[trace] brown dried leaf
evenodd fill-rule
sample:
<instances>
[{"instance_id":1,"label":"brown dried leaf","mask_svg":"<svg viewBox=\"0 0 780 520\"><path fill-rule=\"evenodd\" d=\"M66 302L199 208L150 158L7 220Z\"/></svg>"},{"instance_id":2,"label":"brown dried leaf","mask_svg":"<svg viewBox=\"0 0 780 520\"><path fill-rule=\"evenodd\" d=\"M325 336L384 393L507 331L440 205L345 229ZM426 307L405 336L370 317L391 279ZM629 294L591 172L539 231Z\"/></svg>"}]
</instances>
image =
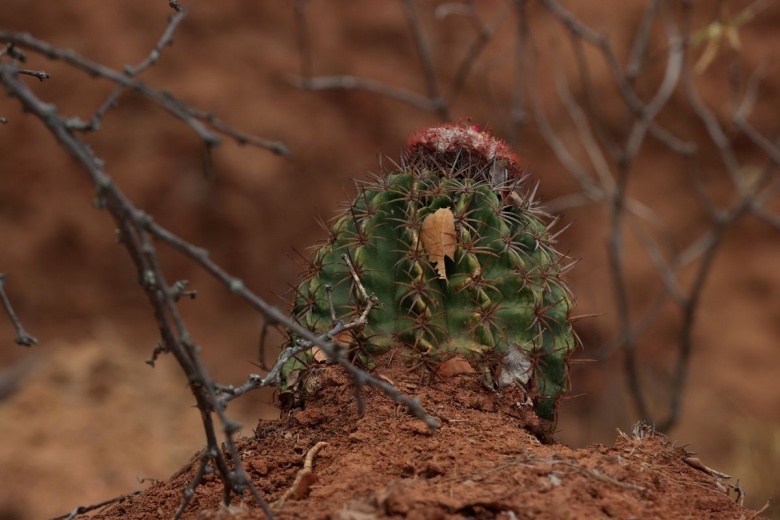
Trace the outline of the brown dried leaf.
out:
<instances>
[{"instance_id":1,"label":"brown dried leaf","mask_svg":"<svg viewBox=\"0 0 780 520\"><path fill-rule=\"evenodd\" d=\"M393 380L386 376L381 374L377 374L377 377L382 380L386 382L391 385L395 386L395 384Z\"/></svg>"},{"instance_id":2,"label":"brown dried leaf","mask_svg":"<svg viewBox=\"0 0 780 520\"><path fill-rule=\"evenodd\" d=\"M422 223L421 238L424 250L434 264L441 279L447 280L445 268L445 256L454 260L457 244L457 238L453 212L448 208L441 208L432 214L427 216Z\"/></svg>"},{"instance_id":3,"label":"brown dried leaf","mask_svg":"<svg viewBox=\"0 0 780 520\"><path fill-rule=\"evenodd\" d=\"M347 348L351 345L353 341L353 337L350 330L344 330L332 337L334 341L340 348Z\"/></svg>"},{"instance_id":4,"label":"brown dried leaf","mask_svg":"<svg viewBox=\"0 0 780 520\"><path fill-rule=\"evenodd\" d=\"M475 371L466 359L459 357L454 357L442 363L438 368L436 372L440 377L447 378L457 375L467 373L474 373Z\"/></svg>"},{"instance_id":5,"label":"brown dried leaf","mask_svg":"<svg viewBox=\"0 0 780 520\"><path fill-rule=\"evenodd\" d=\"M312 352L312 356L315 361L320 363L328 361L329 357L325 351L318 346L314 346L311 351Z\"/></svg>"},{"instance_id":6,"label":"brown dried leaf","mask_svg":"<svg viewBox=\"0 0 780 520\"><path fill-rule=\"evenodd\" d=\"M344 330L331 337L335 345L343 349L348 349L353 341L353 337L350 330ZM314 346L311 351L314 360L320 363L330 362L331 360L326 352L318 346Z\"/></svg>"}]
</instances>

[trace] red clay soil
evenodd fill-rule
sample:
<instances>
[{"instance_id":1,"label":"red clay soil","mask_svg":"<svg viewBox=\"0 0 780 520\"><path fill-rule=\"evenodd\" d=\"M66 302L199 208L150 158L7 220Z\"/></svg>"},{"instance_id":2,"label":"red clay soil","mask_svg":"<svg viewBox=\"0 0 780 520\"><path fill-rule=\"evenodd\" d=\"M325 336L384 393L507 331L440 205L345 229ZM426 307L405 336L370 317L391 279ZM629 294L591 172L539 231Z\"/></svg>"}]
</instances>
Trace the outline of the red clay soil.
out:
<instances>
[{"instance_id":1,"label":"red clay soil","mask_svg":"<svg viewBox=\"0 0 780 520\"><path fill-rule=\"evenodd\" d=\"M477 374L463 374L429 384L421 380L421 374L394 363L381 363L377 372L391 380L408 395L418 397L429 413L440 419L441 429L433 431L377 390L364 388L365 414L358 418L355 394L348 377L339 366L323 369L317 394L307 399L305 407L293 410L278 422L260 421L253 437L238 442L247 473L279 518L307 518L363 520L379 518L447 519L528 518L713 518L744 519L761 518L759 513L739 507L729 482L692 465L691 452L642 426L627 435L621 431L613 448L597 445L577 450L545 441L544 427L530 409L517 404L525 399L516 387L500 395L484 389ZM97 514L96 518L154 519L172 517L182 501L182 490L192 482L198 463L189 464L170 478ZM222 506L222 482L212 472L199 487L183 518L214 519L258 519L266 517L248 493L245 502L235 497L230 507ZM309 452L313 472L294 484Z\"/></svg>"}]
</instances>

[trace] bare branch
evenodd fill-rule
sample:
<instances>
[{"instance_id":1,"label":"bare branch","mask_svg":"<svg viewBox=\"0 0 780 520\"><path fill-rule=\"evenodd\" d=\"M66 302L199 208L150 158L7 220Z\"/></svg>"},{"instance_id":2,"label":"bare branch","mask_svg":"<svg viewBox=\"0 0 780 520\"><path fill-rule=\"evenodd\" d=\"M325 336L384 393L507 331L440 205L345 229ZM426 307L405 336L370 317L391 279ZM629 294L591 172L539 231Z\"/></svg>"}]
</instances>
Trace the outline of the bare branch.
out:
<instances>
[{"instance_id":1,"label":"bare branch","mask_svg":"<svg viewBox=\"0 0 780 520\"><path fill-rule=\"evenodd\" d=\"M645 134L656 116L669 100L677 85L682 71L684 62L683 41L672 22L667 19L666 27L669 41L667 65L663 80L652 100L647 104L640 120L636 122L628 139L625 148L626 159L630 161L638 152Z\"/></svg>"},{"instance_id":2,"label":"bare branch","mask_svg":"<svg viewBox=\"0 0 780 520\"><path fill-rule=\"evenodd\" d=\"M199 465L197 470L189 486L186 487L183 492L184 497L179 507L174 515L174 519L179 520L186 509L195 493L197 488L202 482L204 476L208 473L213 471L213 468L209 467L210 461L217 455L204 449L201 452L199 457L197 457ZM191 463L190 463L183 469L189 469Z\"/></svg>"},{"instance_id":3,"label":"bare branch","mask_svg":"<svg viewBox=\"0 0 780 520\"><path fill-rule=\"evenodd\" d=\"M629 81L634 81L639 75L642 70L643 61L649 40L649 36L660 4L660 0L651 0L643 15L633 44L631 50L629 60L626 66L626 75Z\"/></svg>"},{"instance_id":4,"label":"bare branch","mask_svg":"<svg viewBox=\"0 0 780 520\"><path fill-rule=\"evenodd\" d=\"M51 105L43 103L18 78L14 67L0 62L0 82L5 85L9 93L18 99L25 109L40 119L62 146L81 166L95 185L103 207L109 211L118 227L120 240L135 264L140 282L153 309L164 350L173 354L186 375L200 411L209 452L215 454L213 458L224 484L225 500L229 502L231 491L254 488L243 470L234 440L238 425L227 417L224 410L214 395L214 385L197 356L198 348L191 339L179 315L173 295L158 263L154 245L146 228L150 220L144 213L136 209L101 168L101 163L92 153L87 145L75 137L73 133ZM234 464L231 471L218 445L211 413L216 413L222 426L229 452ZM255 489L253 494L271 519L270 508Z\"/></svg>"},{"instance_id":5,"label":"bare branch","mask_svg":"<svg viewBox=\"0 0 780 520\"><path fill-rule=\"evenodd\" d=\"M749 123L745 120L736 119L735 123L754 143L760 147L775 164L780 165L780 148L771 143L771 141L764 136Z\"/></svg>"},{"instance_id":6,"label":"bare branch","mask_svg":"<svg viewBox=\"0 0 780 520\"><path fill-rule=\"evenodd\" d=\"M756 208L752 210L752 213L768 225L774 228L775 230L780 231L780 215L769 211L763 208Z\"/></svg>"},{"instance_id":7,"label":"bare branch","mask_svg":"<svg viewBox=\"0 0 780 520\"><path fill-rule=\"evenodd\" d=\"M517 134L521 126L525 124L528 118L524 108L525 98L525 75L528 65L526 61L528 37L528 25L525 0L514 0L513 4L516 18L516 37L514 49L513 66L514 84L512 92L510 111L510 143L516 147L518 141Z\"/></svg>"},{"instance_id":8,"label":"bare branch","mask_svg":"<svg viewBox=\"0 0 780 520\"><path fill-rule=\"evenodd\" d=\"M745 121L753 111L757 100L759 85L766 75L769 69L769 62L764 62L754 70L750 77L746 86L745 91L734 112L734 121Z\"/></svg>"},{"instance_id":9,"label":"bare branch","mask_svg":"<svg viewBox=\"0 0 780 520\"><path fill-rule=\"evenodd\" d=\"M689 371L689 366L693 345L693 328L695 321L695 314L704 284L709 273L718 248L721 243L725 226L717 226L714 231L715 235L710 248L705 251L703 259L700 265L689 293L687 302L683 307L684 314L682 328L680 335L680 347L678 351L678 358L673 372L668 412L665 418L657 423L656 427L661 431L667 430L678 422L685 385Z\"/></svg>"},{"instance_id":10,"label":"bare branch","mask_svg":"<svg viewBox=\"0 0 780 520\"><path fill-rule=\"evenodd\" d=\"M529 100L534 120L542 136L557 158L580 185L584 194L592 200L597 201L602 200L605 195L603 188L599 187L571 154L566 146L551 126L542 106L538 93L538 86L534 82L529 87ZM536 65L536 59L534 59L534 68Z\"/></svg>"},{"instance_id":11,"label":"bare branch","mask_svg":"<svg viewBox=\"0 0 780 520\"><path fill-rule=\"evenodd\" d=\"M454 105L458 97L465 85L467 79L480 54L502 24L507 19L508 9L504 7L498 11L489 25L483 25L479 19L472 5L468 16L474 26L477 36L467 50L456 71L452 84L448 99L448 106Z\"/></svg>"},{"instance_id":12,"label":"bare branch","mask_svg":"<svg viewBox=\"0 0 780 520\"><path fill-rule=\"evenodd\" d=\"M305 5L307 0L295 0L294 5L294 11L297 29L298 45L301 58L301 75L306 80L312 79L313 71L311 51L311 47L309 37L308 25L306 16Z\"/></svg>"},{"instance_id":13,"label":"bare branch","mask_svg":"<svg viewBox=\"0 0 780 520\"><path fill-rule=\"evenodd\" d=\"M408 90L370 79L351 76L316 76L308 78L300 78L292 77L288 80L299 89L313 91L340 89L345 90L359 90L382 95L410 105L421 110L435 112L438 108L437 102Z\"/></svg>"},{"instance_id":14,"label":"bare branch","mask_svg":"<svg viewBox=\"0 0 780 520\"><path fill-rule=\"evenodd\" d=\"M579 136L597 175L602 189L609 194L614 188L614 181L605 157L592 132L587 117L572 95L566 76L560 65L560 61L555 60L557 64L555 78L556 91L564 104L578 131Z\"/></svg>"},{"instance_id":15,"label":"bare branch","mask_svg":"<svg viewBox=\"0 0 780 520\"><path fill-rule=\"evenodd\" d=\"M180 7L174 7L176 13L170 20L166 29L158 42L150 53L148 57L135 67L125 66L124 73L129 78L133 78L157 62L161 54L165 48L173 43L173 36L175 31L188 13L188 10ZM99 129L101 122L109 110L115 107L120 95L125 91L126 86L120 84L116 86L106 99L100 106L89 122L80 127L74 128L85 131L94 131Z\"/></svg>"},{"instance_id":16,"label":"bare branch","mask_svg":"<svg viewBox=\"0 0 780 520\"><path fill-rule=\"evenodd\" d=\"M141 494L140 490L132 493L125 494L94 504L86 506L77 506L71 513L52 518L52 520L72 520L81 515L104 507L116 503L123 502Z\"/></svg>"},{"instance_id":17,"label":"bare branch","mask_svg":"<svg viewBox=\"0 0 780 520\"><path fill-rule=\"evenodd\" d=\"M28 75L35 77L40 81L43 81L50 78L51 76L50 74L44 71L25 69L19 69L18 72L19 74Z\"/></svg>"},{"instance_id":18,"label":"bare branch","mask_svg":"<svg viewBox=\"0 0 780 520\"><path fill-rule=\"evenodd\" d=\"M159 91L133 78L92 61L71 50L63 50L52 46L25 33L18 33L0 30L0 42L5 42L34 51L43 55L50 59L60 60L93 76L104 78L149 98L171 114L189 126L210 147L218 146L221 142L220 137L204 126L201 122L211 123L208 113L196 110L177 98L166 92ZM242 141L234 134L226 132L215 124L216 129L234 138L241 144L248 143L267 148L274 153L288 156L289 152L281 143L271 142L274 146L263 146L267 141L258 138L257 142L252 142L246 139ZM75 123L76 128L84 128L84 123Z\"/></svg>"},{"instance_id":19,"label":"bare branch","mask_svg":"<svg viewBox=\"0 0 780 520\"><path fill-rule=\"evenodd\" d=\"M451 119L448 108L441 94L438 79L436 74L433 60L430 49L422 29L420 23L413 0L401 0L403 5L405 15L410 26L421 63L428 91L428 95L434 108L433 111L437 113L441 119L446 121Z\"/></svg>"},{"instance_id":20,"label":"bare branch","mask_svg":"<svg viewBox=\"0 0 780 520\"><path fill-rule=\"evenodd\" d=\"M601 50L608 63L618 86L628 106L640 120L648 117L647 108L638 96L622 71L615 54L607 38L584 25L567 11L555 0L542 0L542 2L573 35L584 39ZM695 145L678 138L661 127L657 123L650 121L649 126L650 134L674 150L686 154L691 154L695 152Z\"/></svg>"},{"instance_id":21,"label":"bare branch","mask_svg":"<svg viewBox=\"0 0 780 520\"><path fill-rule=\"evenodd\" d=\"M593 351L592 355L599 360L604 360L613 355L615 351L621 348L628 342L634 342L651 328L660 314L669 298L669 293L663 289L656 297L645 312L641 318L631 325L628 331L629 335L628 337L618 335L606 341Z\"/></svg>"},{"instance_id":22,"label":"bare branch","mask_svg":"<svg viewBox=\"0 0 780 520\"><path fill-rule=\"evenodd\" d=\"M590 122L596 131L596 133L608 152L613 162L618 163L623 160L622 155L622 151L615 138L611 135L606 126L606 120L600 106L599 101L600 97L594 88L590 66L585 54L584 44L582 40L572 35L570 39L574 54L584 94L587 101L588 115Z\"/></svg>"},{"instance_id":23,"label":"bare branch","mask_svg":"<svg viewBox=\"0 0 780 520\"><path fill-rule=\"evenodd\" d=\"M152 50L147 58L135 67L126 67L125 72L130 77L136 76L151 66L156 64L161 54L165 48L173 44L173 36L178 27L187 15L190 10L179 7L175 7L176 14L171 17L168 25L157 43Z\"/></svg>"},{"instance_id":24,"label":"bare branch","mask_svg":"<svg viewBox=\"0 0 780 520\"><path fill-rule=\"evenodd\" d=\"M27 333L15 313L8 297L5 291L5 274L0 272L0 299L10 320L16 331L15 343L18 345L28 347L32 346L38 343L37 339Z\"/></svg>"},{"instance_id":25,"label":"bare branch","mask_svg":"<svg viewBox=\"0 0 780 520\"><path fill-rule=\"evenodd\" d=\"M694 85L690 67L686 66L683 72L683 82L688 99L693 110L702 121L712 141L715 145L720 153L723 163L730 178L733 184L741 195L745 194L746 188L740 174L740 166L732 148L728 138L718 122L712 111L704 105L698 94Z\"/></svg>"},{"instance_id":26,"label":"bare branch","mask_svg":"<svg viewBox=\"0 0 780 520\"><path fill-rule=\"evenodd\" d=\"M677 303L681 305L685 304L687 300L680 287L674 270L666 263L663 255L655 242L641 226L636 224L633 220L629 219L629 223L636 236L638 237L654 264L665 286L666 290L669 294Z\"/></svg>"},{"instance_id":27,"label":"bare branch","mask_svg":"<svg viewBox=\"0 0 780 520\"><path fill-rule=\"evenodd\" d=\"M305 0L298 0L295 5L295 12L298 29L298 43L301 54L301 67L302 77L291 77L287 80L298 89L309 91L336 90L354 90L377 94L396 100L422 110L437 113L442 120L450 120L449 109L440 92L439 82L436 75L429 47L423 33L413 0L402 0L405 16L409 24L425 77L428 96L423 96L412 91L376 80L348 75L313 76L313 70L305 7Z\"/></svg>"}]
</instances>

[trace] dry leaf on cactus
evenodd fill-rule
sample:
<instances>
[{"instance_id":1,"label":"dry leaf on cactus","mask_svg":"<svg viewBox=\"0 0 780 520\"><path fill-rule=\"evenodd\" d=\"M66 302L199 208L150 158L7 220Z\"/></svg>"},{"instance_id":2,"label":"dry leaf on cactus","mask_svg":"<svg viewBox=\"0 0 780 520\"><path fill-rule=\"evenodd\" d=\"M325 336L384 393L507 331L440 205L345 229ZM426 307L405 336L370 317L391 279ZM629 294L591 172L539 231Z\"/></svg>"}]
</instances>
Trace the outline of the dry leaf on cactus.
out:
<instances>
[{"instance_id":1,"label":"dry leaf on cactus","mask_svg":"<svg viewBox=\"0 0 780 520\"><path fill-rule=\"evenodd\" d=\"M430 259L435 265L437 273L441 279L447 280L445 265L445 257L454 260L454 256L457 248L457 242L454 216L452 212L449 208L440 208L425 218L422 223L421 236L423 247Z\"/></svg>"}]
</instances>

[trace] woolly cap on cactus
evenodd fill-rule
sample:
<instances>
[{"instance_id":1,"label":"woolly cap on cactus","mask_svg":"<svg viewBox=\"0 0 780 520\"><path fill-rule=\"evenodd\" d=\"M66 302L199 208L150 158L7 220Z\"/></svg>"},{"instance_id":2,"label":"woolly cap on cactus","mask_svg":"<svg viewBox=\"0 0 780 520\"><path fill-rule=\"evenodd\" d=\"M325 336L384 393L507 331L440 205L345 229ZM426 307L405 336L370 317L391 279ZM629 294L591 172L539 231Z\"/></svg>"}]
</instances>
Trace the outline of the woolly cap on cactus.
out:
<instances>
[{"instance_id":1,"label":"woolly cap on cactus","mask_svg":"<svg viewBox=\"0 0 780 520\"><path fill-rule=\"evenodd\" d=\"M491 165L495 162L503 163L510 177L515 178L520 177L520 171L518 166L519 160L517 156L505 142L495 137L488 132L482 132L477 125L465 124L445 124L440 126L424 128L415 133L408 139L405 151L405 159L410 162L417 160L423 162L432 158L444 159L448 158L452 161L459 159L470 162L472 166Z\"/></svg>"},{"instance_id":2,"label":"woolly cap on cactus","mask_svg":"<svg viewBox=\"0 0 780 520\"><path fill-rule=\"evenodd\" d=\"M470 124L446 124L418 131L408 141L401 163L381 172L372 182L357 182L358 194L332 223L327 240L317 247L295 293L292 315L297 322L317 334L325 334L333 328L332 314L345 323L357 319L366 305L343 255L347 256L366 292L374 294L380 303L370 309L365 327L352 329L334 338L352 360L372 369L374 356L399 347L407 360L423 360L428 367L456 356L464 358L483 373L487 383L499 388L514 384L524 388L538 415L553 425L559 400L568 389L568 361L577 339L572 329L573 298L562 277L571 265L554 247L556 235L549 230L556 221L540 210L517 158L506 143ZM287 362L282 373L283 390L303 389L306 369L316 363L311 350ZM290 345L298 339L290 335Z\"/></svg>"}]
</instances>

